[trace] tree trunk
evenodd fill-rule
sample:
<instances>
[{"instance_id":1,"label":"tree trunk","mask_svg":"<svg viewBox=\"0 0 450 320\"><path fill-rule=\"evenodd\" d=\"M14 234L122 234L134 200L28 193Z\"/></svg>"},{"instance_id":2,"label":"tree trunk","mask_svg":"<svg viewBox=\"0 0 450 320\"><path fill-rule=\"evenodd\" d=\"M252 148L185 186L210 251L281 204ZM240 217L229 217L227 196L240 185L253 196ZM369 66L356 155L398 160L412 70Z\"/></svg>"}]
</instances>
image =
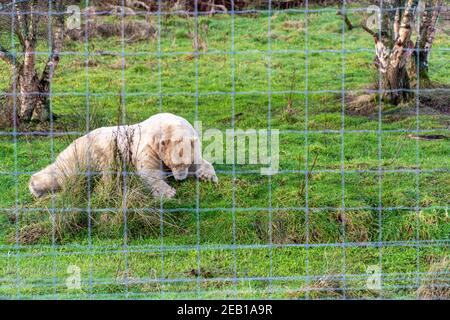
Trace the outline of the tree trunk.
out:
<instances>
[{"instance_id":1,"label":"tree trunk","mask_svg":"<svg viewBox=\"0 0 450 320\"><path fill-rule=\"evenodd\" d=\"M386 72L381 74L381 88L383 91L383 99L387 101L392 104L397 105L400 103L407 102L411 98L410 85L410 81L407 70L405 66L398 69L393 67L388 68Z\"/></svg>"},{"instance_id":2,"label":"tree trunk","mask_svg":"<svg viewBox=\"0 0 450 320\"><path fill-rule=\"evenodd\" d=\"M44 121L48 120L50 114L48 108L48 92L43 92L42 89L41 82L37 74L35 56L33 47L28 47L25 52L24 60L22 64L18 69L18 75L16 81L16 91L18 94L16 105L17 109L17 114L20 120L27 122L31 120Z\"/></svg>"},{"instance_id":3,"label":"tree trunk","mask_svg":"<svg viewBox=\"0 0 450 320\"><path fill-rule=\"evenodd\" d=\"M428 73L429 59L429 55L436 33L436 24L442 8L442 0L428 0L425 4L424 13L423 13L419 31L419 36L416 42L415 50L408 69L408 73L412 83L415 87L417 77L419 77L420 85L429 86L430 80Z\"/></svg>"},{"instance_id":4,"label":"tree trunk","mask_svg":"<svg viewBox=\"0 0 450 320\"><path fill-rule=\"evenodd\" d=\"M40 122L49 121L51 114L49 100L49 94L54 72L59 62L59 55L62 48L64 36L64 14L55 15L52 22L53 28L51 38L52 42L51 47L51 53L44 67L43 73L39 73L36 67L36 53L39 16L38 11L38 0L34 0L25 3L21 6L15 5L15 11L16 21L14 33L20 43L23 54L23 59L17 56L12 54L0 44L0 59L6 62L12 69L12 73L14 77L11 92L15 92L15 97L12 95L7 99L4 107L0 111L0 115L3 119L0 123L11 123L28 122L32 120ZM65 6L63 1L52 0L52 7L59 12L65 12Z\"/></svg>"},{"instance_id":5,"label":"tree trunk","mask_svg":"<svg viewBox=\"0 0 450 320\"><path fill-rule=\"evenodd\" d=\"M411 88L422 87L428 87L431 85L428 73L428 66L429 54L435 37L436 29L436 25L442 5L442 0L429 0L425 1L422 15L419 11L417 19L420 23L417 33L417 39L415 43L411 40L413 28L415 24L415 17L419 2L416 0L400 1L392 0L387 0L386 3L388 10L383 14L382 19L380 34L367 30L374 36L376 49L376 63L381 75L381 80L384 100L395 105L400 103L409 101L413 96L411 92Z\"/></svg>"},{"instance_id":6,"label":"tree trunk","mask_svg":"<svg viewBox=\"0 0 450 320\"><path fill-rule=\"evenodd\" d=\"M399 9L401 3L397 1L387 1L388 8L382 17L380 34L372 32L375 40L376 54L376 64L381 76L381 89L383 90L382 99L390 103L396 105L403 102L407 102L412 96L410 91L411 87L408 72L409 67L407 63L410 59L414 46L410 38L411 38L415 10L419 0L407 0L403 12Z\"/></svg>"}]
</instances>

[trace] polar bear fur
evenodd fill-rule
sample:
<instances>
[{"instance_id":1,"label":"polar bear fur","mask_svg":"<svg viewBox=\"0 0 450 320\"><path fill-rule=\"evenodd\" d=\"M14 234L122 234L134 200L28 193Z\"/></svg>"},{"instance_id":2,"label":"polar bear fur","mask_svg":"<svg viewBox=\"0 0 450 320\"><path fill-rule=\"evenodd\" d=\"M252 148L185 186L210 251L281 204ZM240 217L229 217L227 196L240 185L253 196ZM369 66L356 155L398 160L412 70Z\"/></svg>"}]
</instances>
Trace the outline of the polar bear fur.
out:
<instances>
[{"instance_id":1,"label":"polar bear fur","mask_svg":"<svg viewBox=\"0 0 450 320\"><path fill-rule=\"evenodd\" d=\"M138 124L127 126L104 127L94 130L88 134L77 139L58 155L55 162L33 175L30 180L29 187L31 193L38 198L50 193L63 189L69 179L79 174L98 173L107 179L114 167L115 159L120 158L128 167L132 167L139 176L149 188L154 197L173 198L176 190L166 183L167 172L177 180L184 180L190 173L196 175L200 180L217 182L218 178L212 165L201 157L201 145L196 131L188 121L181 117L168 113L159 113Z\"/></svg>"}]
</instances>

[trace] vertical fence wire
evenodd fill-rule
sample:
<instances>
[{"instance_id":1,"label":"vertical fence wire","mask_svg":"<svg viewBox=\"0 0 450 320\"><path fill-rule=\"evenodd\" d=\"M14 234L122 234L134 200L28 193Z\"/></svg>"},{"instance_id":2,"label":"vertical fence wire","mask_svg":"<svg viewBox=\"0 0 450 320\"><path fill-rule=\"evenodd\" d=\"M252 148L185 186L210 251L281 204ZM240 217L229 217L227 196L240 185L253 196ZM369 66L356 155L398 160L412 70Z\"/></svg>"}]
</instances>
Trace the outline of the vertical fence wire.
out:
<instances>
[{"instance_id":1,"label":"vertical fence wire","mask_svg":"<svg viewBox=\"0 0 450 320\"><path fill-rule=\"evenodd\" d=\"M157 7L158 5L157 23L157 32L158 68L158 89L159 97L158 95L159 112L162 113L163 111L162 80L162 65L161 58L162 60L161 43L161 28L162 30L161 21L161 0L158 0ZM160 232L161 264L161 279L165 279L165 265L164 242L164 208L163 199L162 196L159 200L160 204ZM163 285L161 292L163 298L166 290ZM161 160L160 165L160 170L163 171L163 164ZM155 277L158 275L155 271Z\"/></svg>"},{"instance_id":2,"label":"vertical fence wire","mask_svg":"<svg viewBox=\"0 0 450 320\"><path fill-rule=\"evenodd\" d=\"M15 237L16 265L15 267L16 277L15 281L17 293L17 298L21 299L21 287L20 264L20 240L19 242L20 225L19 193L18 155L17 134L18 127L17 120L17 72L16 67L13 67L13 82L12 86L13 100L13 132L14 154L14 167L15 175L14 173L15 195ZM13 64L16 65L17 57L17 53L15 47L14 33L16 25L16 19L15 10L11 10L11 43L13 58ZM16 6L16 0L13 0L13 5Z\"/></svg>"},{"instance_id":3,"label":"vertical fence wire","mask_svg":"<svg viewBox=\"0 0 450 320\"><path fill-rule=\"evenodd\" d=\"M305 141L305 168L304 166L305 174L305 186L304 190L305 196L305 240L306 244L305 261L306 283L306 292L305 296L308 300L310 293L310 281L309 258L310 225L309 224L310 215L309 206L309 147L309 136L308 132L309 126L309 95L305 94ZM309 33L308 29L309 23L309 17L308 13L309 7L309 0L305 0L305 10L304 14L305 28L305 44L304 42L305 50L305 80L304 78L305 86L305 92L308 92L309 88Z\"/></svg>"},{"instance_id":4,"label":"vertical fence wire","mask_svg":"<svg viewBox=\"0 0 450 320\"><path fill-rule=\"evenodd\" d=\"M85 85L86 95L85 99L86 109L86 134L90 134L90 120L91 110L90 106L89 65L90 56L89 53L89 25L88 21L90 18L86 13L84 16L85 21L84 32L84 36L85 70ZM87 175L87 193L88 197L87 204L88 235L88 245L90 251L93 247L92 238L92 223L91 200L91 174ZM92 298L93 290L93 255L89 255L89 294ZM94 171L91 168L90 157L87 158L88 164L88 172ZM85 7L89 7L89 0L84 0Z\"/></svg>"},{"instance_id":5,"label":"vertical fence wire","mask_svg":"<svg viewBox=\"0 0 450 320\"><path fill-rule=\"evenodd\" d=\"M377 134L378 138L378 148L377 152L378 160L378 233L378 241L379 253L378 251L379 260L378 265L380 274L382 275L383 256L382 255L382 225L383 221L382 216L383 212L382 197L382 144L382 85L381 81L382 77L381 68L378 71L378 79L377 83L378 93L377 92L378 100L378 120L378 130ZM380 0L380 11L375 13L379 16L378 17L377 33L379 38L381 38L381 24L383 5L383 0ZM381 277L380 286L381 287L380 294L380 298L384 297L383 296L383 280Z\"/></svg>"},{"instance_id":6,"label":"vertical fence wire","mask_svg":"<svg viewBox=\"0 0 450 320\"><path fill-rule=\"evenodd\" d=\"M272 31L271 27L272 13L272 2L273 1L269 0L268 7L268 38L267 67L268 101L267 121L268 135L268 156L270 160L272 156L271 121L272 98L271 95L271 46ZM273 222L272 199L272 177L270 173L267 177L268 183L268 212L269 220L268 224L269 232L269 286L269 297L272 297L273 291L272 285L273 277ZM272 168L268 169L272 171Z\"/></svg>"},{"instance_id":7,"label":"vertical fence wire","mask_svg":"<svg viewBox=\"0 0 450 320\"><path fill-rule=\"evenodd\" d=\"M235 137L235 103L236 97L235 93L236 89L235 78L235 7L234 0L231 0L231 53L231 79L232 83L231 94L231 111L232 115L231 118L232 136ZM232 234L233 242L233 266L234 288L234 297L238 298L237 261L236 219L236 186L235 188L236 180L236 166L234 162L232 164L232 228L233 236ZM234 160L234 146L232 153Z\"/></svg>"},{"instance_id":8,"label":"vertical fence wire","mask_svg":"<svg viewBox=\"0 0 450 320\"><path fill-rule=\"evenodd\" d=\"M127 196L127 165L126 161L123 161L122 173L123 177L123 217L124 223L123 230L123 247L125 274L124 273L125 290L126 298L129 294L129 262L128 239L128 219ZM121 119L121 125L123 126L127 124L126 109L126 93L125 70L126 59L125 46L125 0L121 0L120 20L121 26L121 102L121 117L117 117ZM120 128L118 131L118 135L120 135Z\"/></svg>"},{"instance_id":9,"label":"vertical fence wire","mask_svg":"<svg viewBox=\"0 0 450 320\"><path fill-rule=\"evenodd\" d=\"M346 213L345 209L346 205L345 196L345 110L346 106L345 101L345 54L345 22L344 17L346 13L346 1L342 0L342 8L341 39L341 201L342 211L340 212L341 216L342 244L346 243ZM343 275L342 288L343 298L346 299L346 289L347 285L346 276L347 271L346 252L346 247L343 244L342 250L342 271Z\"/></svg>"},{"instance_id":10,"label":"vertical fence wire","mask_svg":"<svg viewBox=\"0 0 450 320\"><path fill-rule=\"evenodd\" d=\"M51 197L51 208L50 208L52 223L52 261L53 283L53 292L56 299L58 299L57 288L57 254L55 250L56 236L56 232L57 214L55 202L56 192L52 184ZM48 103L49 103L50 132L50 156L51 162L55 162L55 156L54 127L53 110L52 99L49 99ZM52 53L53 49L52 28L52 14L53 10L52 1L48 1L48 9L47 16L48 20L47 27L47 44L49 49L48 56L50 57ZM52 97L52 81L49 84L49 96ZM33 10L35 10L33 5Z\"/></svg>"}]
</instances>

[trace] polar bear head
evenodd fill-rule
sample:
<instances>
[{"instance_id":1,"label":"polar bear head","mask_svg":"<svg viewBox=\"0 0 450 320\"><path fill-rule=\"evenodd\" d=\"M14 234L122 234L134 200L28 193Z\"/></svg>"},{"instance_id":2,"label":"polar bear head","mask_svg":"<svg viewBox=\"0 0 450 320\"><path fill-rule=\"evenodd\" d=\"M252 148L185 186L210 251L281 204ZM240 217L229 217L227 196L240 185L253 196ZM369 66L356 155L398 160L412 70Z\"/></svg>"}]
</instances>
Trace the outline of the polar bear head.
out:
<instances>
[{"instance_id":1,"label":"polar bear head","mask_svg":"<svg viewBox=\"0 0 450 320\"><path fill-rule=\"evenodd\" d=\"M58 191L60 188L58 181L56 177L56 173L52 165L43 170L38 172L31 176L29 184L29 189L32 194L36 197L42 197L53 191L54 192Z\"/></svg>"},{"instance_id":2,"label":"polar bear head","mask_svg":"<svg viewBox=\"0 0 450 320\"><path fill-rule=\"evenodd\" d=\"M191 130L190 128L186 128L181 125L174 126L167 132L163 132L163 134L159 144L160 154L161 159L167 167L171 170L173 175L176 180L184 180L188 175L190 166L200 163L200 148L199 139L195 131Z\"/></svg>"}]
</instances>

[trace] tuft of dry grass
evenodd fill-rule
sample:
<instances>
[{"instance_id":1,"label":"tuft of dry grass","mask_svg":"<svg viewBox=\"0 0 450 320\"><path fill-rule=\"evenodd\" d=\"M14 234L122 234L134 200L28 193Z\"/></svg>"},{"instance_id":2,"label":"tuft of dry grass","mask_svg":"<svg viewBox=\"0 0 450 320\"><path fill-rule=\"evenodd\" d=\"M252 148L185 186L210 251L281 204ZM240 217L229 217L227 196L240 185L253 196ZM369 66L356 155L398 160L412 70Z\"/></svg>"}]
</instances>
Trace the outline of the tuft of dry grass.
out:
<instances>
[{"instance_id":1,"label":"tuft of dry grass","mask_svg":"<svg viewBox=\"0 0 450 320\"><path fill-rule=\"evenodd\" d=\"M115 157L109 171L98 174L88 173L85 168L80 168L77 175L68 177L62 191L35 201L38 207L45 208L50 205L47 209L34 213L33 221L27 216L28 225L20 230L18 238L20 243L34 243L40 240L44 241L49 239L53 233L56 241L61 242L87 232L89 226L104 238L123 234L125 226L129 238L137 238L143 236L154 236L158 234L161 223L159 210L155 209L157 203L152 198L148 189L139 178L132 168L127 165L131 160L130 146L120 151L115 143ZM178 228L174 222L174 218L170 214L165 214L163 223ZM9 238L12 242L16 241L15 231ZM131 146L133 137L129 136L126 142ZM48 201L49 197L53 197L52 201Z\"/></svg>"},{"instance_id":2,"label":"tuft of dry grass","mask_svg":"<svg viewBox=\"0 0 450 320\"><path fill-rule=\"evenodd\" d=\"M289 292L289 298L303 298L307 297L314 300L327 299L342 299L342 284L340 280L333 277L329 275L325 275L315 280L307 286L303 286L300 290L294 290Z\"/></svg>"},{"instance_id":3,"label":"tuft of dry grass","mask_svg":"<svg viewBox=\"0 0 450 320\"><path fill-rule=\"evenodd\" d=\"M373 94L367 94L355 95L349 94L346 98L347 109L346 111L349 115L353 115L370 116L376 113L378 107L378 99L377 95Z\"/></svg>"},{"instance_id":4,"label":"tuft of dry grass","mask_svg":"<svg viewBox=\"0 0 450 320\"><path fill-rule=\"evenodd\" d=\"M342 287L341 281L337 279L327 276L323 276L315 281L309 286L310 290L310 299L337 299L342 297L342 293L340 288Z\"/></svg>"},{"instance_id":5,"label":"tuft of dry grass","mask_svg":"<svg viewBox=\"0 0 450 320\"><path fill-rule=\"evenodd\" d=\"M21 245L30 245L35 244L41 239L45 237L51 237L51 231L52 233L51 227L48 223L42 222L34 223L26 225L20 228L17 234L15 232L10 234L6 239L8 243L17 243Z\"/></svg>"},{"instance_id":6,"label":"tuft of dry grass","mask_svg":"<svg viewBox=\"0 0 450 320\"><path fill-rule=\"evenodd\" d=\"M87 175L80 175L69 180L64 189L59 193L54 195L55 210L48 209L44 212L35 213L34 221L21 228L19 233L18 240L20 244L32 244L41 240L45 242L50 241L53 225L56 242L62 243L67 239L86 233L90 222L92 230L103 237L116 236L123 233L125 225L125 214L128 238L138 238L144 236L154 236L159 234L160 222L160 215L158 210L151 206L147 206L142 203L149 198L149 191L135 175L131 174L124 178L119 172L111 179L102 179L93 175L89 183ZM172 216L165 214L163 223L175 226ZM8 238L9 242L14 243L17 237L13 232ZM46 202L45 198L37 201Z\"/></svg>"},{"instance_id":7,"label":"tuft of dry grass","mask_svg":"<svg viewBox=\"0 0 450 320\"><path fill-rule=\"evenodd\" d=\"M373 223L373 217L369 211L358 211L354 212L350 211L341 212L337 211L332 214L334 219L340 224L343 224L345 227L346 237L346 241L363 242L370 240L370 228Z\"/></svg>"},{"instance_id":8,"label":"tuft of dry grass","mask_svg":"<svg viewBox=\"0 0 450 320\"><path fill-rule=\"evenodd\" d=\"M306 24L302 21L298 20L288 20L284 22L282 26L283 26L284 29L291 30L291 29L298 30L303 30L305 25Z\"/></svg>"},{"instance_id":9,"label":"tuft of dry grass","mask_svg":"<svg viewBox=\"0 0 450 320\"><path fill-rule=\"evenodd\" d=\"M450 267L450 260L448 257L444 257L443 259L439 261L432 264L429 269L426 277L422 281L421 285L417 291L417 295L420 299L429 300L446 300L450 299L450 284L448 280L448 276Z\"/></svg>"}]
</instances>

